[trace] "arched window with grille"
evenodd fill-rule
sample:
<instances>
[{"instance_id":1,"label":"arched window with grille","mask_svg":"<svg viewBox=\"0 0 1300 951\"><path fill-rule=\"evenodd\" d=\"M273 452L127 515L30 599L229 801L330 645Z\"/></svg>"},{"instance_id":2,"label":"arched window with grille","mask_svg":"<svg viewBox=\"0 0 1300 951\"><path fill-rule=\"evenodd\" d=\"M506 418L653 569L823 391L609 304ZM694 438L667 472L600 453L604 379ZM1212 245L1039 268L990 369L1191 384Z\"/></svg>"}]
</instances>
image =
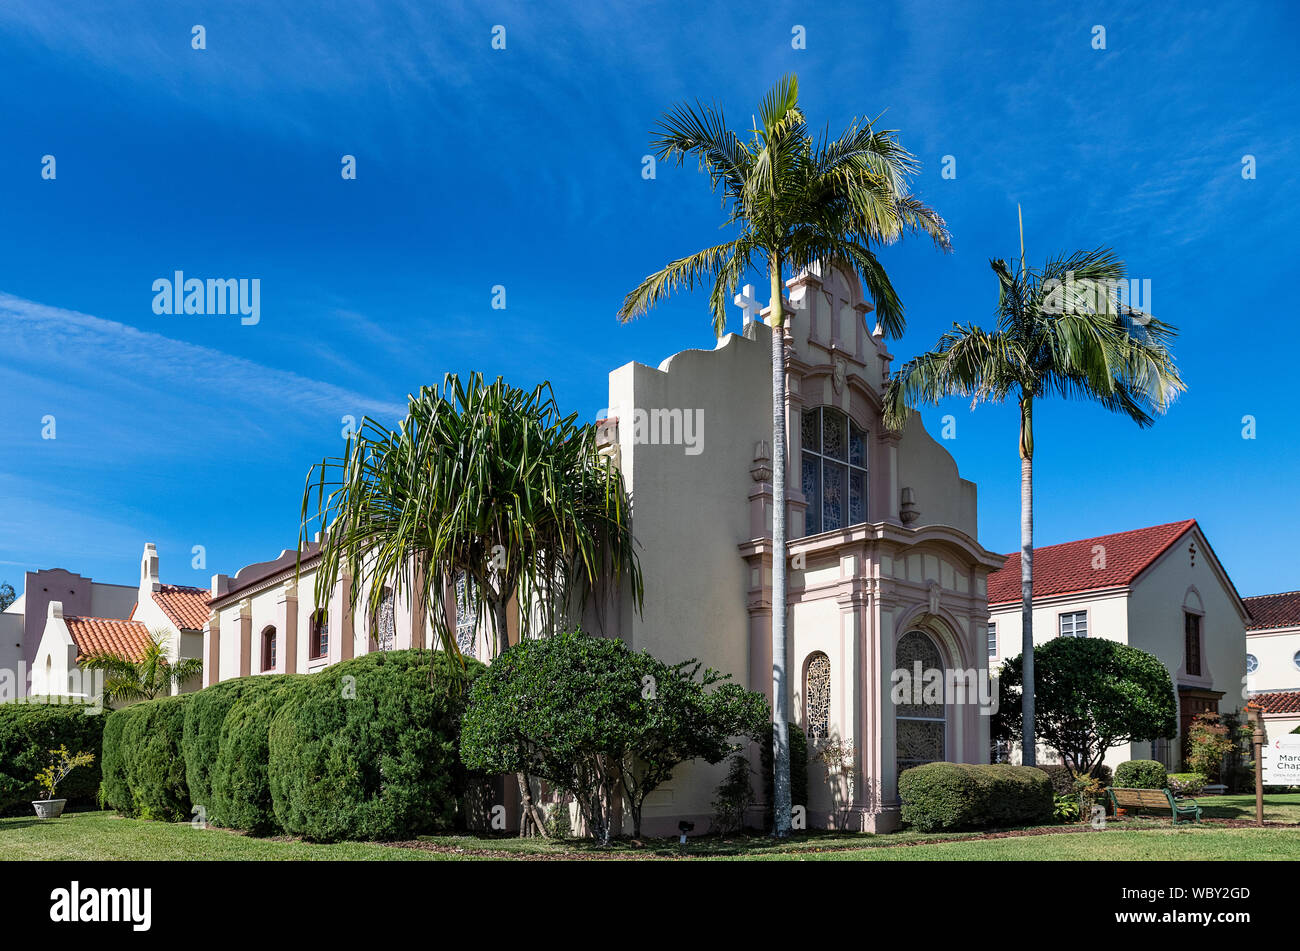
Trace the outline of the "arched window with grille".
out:
<instances>
[{"instance_id":1,"label":"arched window with grille","mask_svg":"<svg viewBox=\"0 0 1300 951\"><path fill-rule=\"evenodd\" d=\"M831 661L825 653L819 651L810 654L805 668L804 683L804 720L808 740L815 743L828 738L831 702Z\"/></svg>"},{"instance_id":2,"label":"arched window with grille","mask_svg":"<svg viewBox=\"0 0 1300 951\"><path fill-rule=\"evenodd\" d=\"M802 452L801 485L806 500L805 535L844 528L867 520L867 433L844 413L832 407L822 406L803 411L801 426Z\"/></svg>"},{"instance_id":3,"label":"arched window with grille","mask_svg":"<svg viewBox=\"0 0 1300 951\"><path fill-rule=\"evenodd\" d=\"M934 640L924 632L915 630L906 633L898 640L895 656L895 669L907 672L908 678L905 682L912 688L904 699L908 701L896 704L896 762L897 774L910 767L943 760L946 756L946 711L941 692L937 700L933 697L927 702L923 683L914 683L918 661L923 675L930 671L939 671L941 688L945 666L942 655Z\"/></svg>"},{"instance_id":4,"label":"arched window with grille","mask_svg":"<svg viewBox=\"0 0 1300 951\"><path fill-rule=\"evenodd\" d=\"M396 642L395 615L395 604L392 588L385 587L379 604L372 619L372 642L375 650L388 651L394 649Z\"/></svg>"}]
</instances>

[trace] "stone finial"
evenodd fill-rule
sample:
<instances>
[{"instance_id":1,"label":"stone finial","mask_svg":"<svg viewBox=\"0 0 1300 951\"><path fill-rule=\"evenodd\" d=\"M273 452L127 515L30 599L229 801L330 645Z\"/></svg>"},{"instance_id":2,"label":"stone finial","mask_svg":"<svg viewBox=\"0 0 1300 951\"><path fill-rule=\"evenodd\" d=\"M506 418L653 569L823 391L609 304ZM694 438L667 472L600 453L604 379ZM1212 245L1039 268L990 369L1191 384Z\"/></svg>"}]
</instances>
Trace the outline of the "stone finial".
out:
<instances>
[{"instance_id":1,"label":"stone finial","mask_svg":"<svg viewBox=\"0 0 1300 951\"><path fill-rule=\"evenodd\" d=\"M757 483L770 482L772 475L771 454L769 444L765 441L756 442L753 464L750 469L752 479Z\"/></svg>"},{"instance_id":2,"label":"stone finial","mask_svg":"<svg viewBox=\"0 0 1300 951\"><path fill-rule=\"evenodd\" d=\"M899 515L904 525L909 526L919 518L921 513L915 502L914 491L911 487L904 487L901 491L901 503Z\"/></svg>"}]
</instances>

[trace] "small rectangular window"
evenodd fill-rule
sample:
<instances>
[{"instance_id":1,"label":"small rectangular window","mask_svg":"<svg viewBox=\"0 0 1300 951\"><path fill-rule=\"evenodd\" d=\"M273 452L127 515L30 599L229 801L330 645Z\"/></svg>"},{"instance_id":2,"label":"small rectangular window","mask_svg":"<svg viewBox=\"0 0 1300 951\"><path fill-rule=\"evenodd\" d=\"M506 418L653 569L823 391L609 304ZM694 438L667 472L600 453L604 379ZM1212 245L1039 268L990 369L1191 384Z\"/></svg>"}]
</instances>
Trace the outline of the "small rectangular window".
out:
<instances>
[{"instance_id":1,"label":"small rectangular window","mask_svg":"<svg viewBox=\"0 0 1300 951\"><path fill-rule=\"evenodd\" d=\"M987 630L987 641L988 657L996 657L998 652L997 639L997 628L995 623L989 623Z\"/></svg>"},{"instance_id":2,"label":"small rectangular window","mask_svg":"<svg viewBox=\"0 0 1300 951\"><path fill-rule=\"evenodd\" d=\"M1088 637L1087 611L1065 613L1059 614L1059 636Z\"/></svg>"},{"instance_id":3,"label":"small rectangular window","mask_svg":"<svg viewBox=\"0 0 1300 951\"><path fill-rule=\"evenodd\" d=\"M1201 634L1201 616L1185 612L1185 669L1187 674L1191 676L1202 676L1200 632Z\"/></svg>"}]
</instances>

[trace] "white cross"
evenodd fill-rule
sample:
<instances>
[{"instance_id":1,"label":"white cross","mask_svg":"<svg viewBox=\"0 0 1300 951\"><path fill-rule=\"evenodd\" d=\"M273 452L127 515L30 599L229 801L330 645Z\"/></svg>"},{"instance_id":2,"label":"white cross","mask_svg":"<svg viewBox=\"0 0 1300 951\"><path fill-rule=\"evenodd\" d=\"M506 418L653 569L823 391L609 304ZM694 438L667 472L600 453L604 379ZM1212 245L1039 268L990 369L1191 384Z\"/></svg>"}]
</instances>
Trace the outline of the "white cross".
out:
<instances>
[{"instance_id":1,"label":"white cross","mask_svg":"<svg viewBox=\"0 0 1300 951\"><path fill-rule=\"evenodd\" d=\"M733 303L742 309L744 325L748 325L756 320L761 310L761 303L754 297L755 289L752 284L744 285L740 294L735 295Z\"/></svg>"}]
</instances>

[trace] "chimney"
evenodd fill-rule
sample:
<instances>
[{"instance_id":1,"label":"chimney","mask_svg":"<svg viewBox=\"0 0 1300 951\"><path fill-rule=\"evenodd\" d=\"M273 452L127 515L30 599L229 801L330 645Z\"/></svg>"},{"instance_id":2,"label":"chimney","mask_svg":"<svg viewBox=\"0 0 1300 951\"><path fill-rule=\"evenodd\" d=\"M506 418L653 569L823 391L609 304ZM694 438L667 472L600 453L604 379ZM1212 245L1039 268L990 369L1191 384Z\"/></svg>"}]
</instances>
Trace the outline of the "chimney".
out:
<instances>
[{"instance_id":1,"label":"chimney","mask_svg":"<svg viewBox=\"0 0 1300 951\"><path fill-rule=\"evenodd\" d=\"M159 560L157 551L154 543L145 543L141 564L141 572L140 585L142 590L147 588L152 591L159 591L161 586L159 578Z\"/></svg>"},{"instance_id":2,"label":"chimney","mask_svg":"<svg viewBox=\"0 0 1300 951\"><path fill-rule=\"evenodd\" d=\"M214 599L225 595L229 590L229 584L230 580L228 576L224 574L213 574L211 584L211 597Z\"/></svg>"},{"instance_id":3,"label":"chimney","mask_svg":"<svg viewBox=\"0 0 1300 951\"><path fill-rule=\"evenodd\" d=\"M63 619L63 604L61 601L53 600L48 603L47 617L51 619Z\"/></svg>"}]
</instances>

